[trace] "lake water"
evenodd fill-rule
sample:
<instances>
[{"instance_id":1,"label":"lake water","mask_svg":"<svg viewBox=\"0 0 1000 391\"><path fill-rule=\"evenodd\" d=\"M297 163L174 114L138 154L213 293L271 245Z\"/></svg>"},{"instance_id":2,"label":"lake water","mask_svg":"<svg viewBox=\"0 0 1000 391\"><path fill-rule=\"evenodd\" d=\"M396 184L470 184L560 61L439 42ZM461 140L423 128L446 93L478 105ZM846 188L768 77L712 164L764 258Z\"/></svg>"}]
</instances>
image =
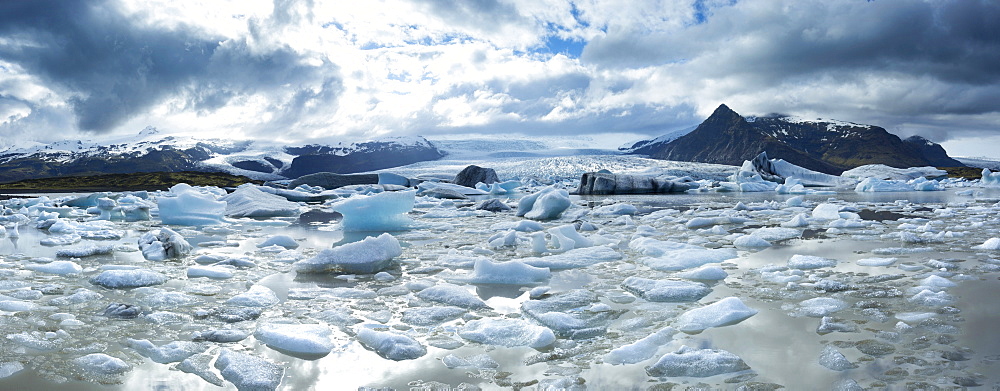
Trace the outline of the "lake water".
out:
<instances>
[{"instance_id":1,"label":"lake water","mask_svg":"<svg viewBox=\"0 0 1000 391\"><path fill-rule=\"evenodd\" d=\"M328 324L318 313L344 309L363 324L382 324L394 332L410 335L428 348L426 356L400 362L384 359L357 342L351 333L354 326L331 325L336 348L324 357L302 357L269 348L251 337L236 343L210 344L209 355L223 347L263 357L285 367L281 389L532 389L554 386L577 390L714 389L829 389L850 380L867 389L957 388L981 384L983 390L1000 388L1000 310L999 253L971 248L1000 233L995 205L1000 192L986 190L976 198L948 192L858 194L853 192L804 196L808 208L786 208L783 202L794 196L769 193L591 197L573 198L583 208L624 201L640 208L633 222L655 228L657 240L695 243L711 248L731 248L731 235L777 225L830 199L860 212L879 212L884 221L866 220L866 227L828 230L824 222L807 226L805 238L781 239L766 249L738 249L738 258L720 264L730 277L709 285L713 292L696 302L672 303L649 302L621 288L622 279L633 276L673 280L673 272L651 269L628 243L637 230L636 225L616 225L617 216L588 216L604 236L621 240L616 246L624 258L583 268L554 271L548 283L550 297L578 288L596 293L602 311L614 312L605 334L583 339L560 338L554 346L543 348L490 346L462 339L457 332L469 321L481 318L527 319L521 308L530 286L466 285L493 308L469 311L466 316L429 327L402 323L402 311L423 304L410 293L347 298L329 296L323 293L343 286L371 292L408 283L439 282L446 273L430 268L441 255L485 247L494 223L517 220L512 214L434 219L421 217L436 208L418 207L412 215L424 228L395 233L406 248L397 265L389 270L395 281L377 281L368 276L298 275L272 254L259 252L255 244L276 233L297 238L305 257L336 244L360 240L365 235L340 233L333 215L318 214L305 223L290 219L279 225L245 221L222 233L177 229L193 243L215 244L197 251L251 259L258 265L225 280L188 279L183 272L194 260L149 262L134 250L138 235L156 227L152 222L120 223L123 239L103 242L117 246L113 254L76 260L85 270L80 276L59 276L23 270L40 257L54 258L58 248L37 245L49 233L21 226L19 238L0 240L0 294L60 285L59 292L28 300L41 306L34 311L9 311L0 313L0 363L20 362L26 369L0 380L0 389L103 390L215 390L221 388L169 364L153 363L125 346L125 338L148 339L158 345L189 338L192 332L214 327L232 327L253 332L258 322L271 319ZM112 320L98 315L109 302L143 303L153 291L104 290L87 282L104 264L145 266L173 277L157 290L195 295L198 303L158 308L180 316L176 322L155 323L144 319ZM679 314L734 295L759 313L742 322L693 334L678 333L650 358L635 364L613 365L603 362L607 352L674 325ZM750 370L705 377L651 377L645 368L681 346L727 350L743 359ZM212 309L255 282L273 289L282 302L266 310L259 320L226 325L197 315L198 311ZM85 324L68 330L57 349L42 352L11 341L11 334L59 330L49 315L70 312ZM89 352L101 352L124 359L133 369L121 376L96 377L73 368L73 359ZM829 314L835 321L855 328L851 332L816 333L821 318L802 315L801 302L820 297L836 298L847 306ZM681 222L693 216L716 216L730 211L739 201L750 207L747 223L722 225L722 231L687 230ZM795 283L770 279L762 270L783 272L789 258L798 253L836 260L836 266L803 271ZM926 305L912 301L921 280L936 274L958 284L943 290L952 298L948 304ZM48 305L49 298L71 293L79 287L99 292L105 299L68 306ZM857 368L838 371L823 367L818 360L825 346L832 346ZM449 355L465 358L486 354L497 366L450 368L442 362ZM497 250L488 257L500 262L532 256L529 246ZM859 266L857 260L880 257L897 258L889 266ZM844 288L827 291L814 287L821 279L841 283ZM920 242L892 236L903 231L928 234ZM928 314L902 328L896 324L911 313ZM644 220L643 215L671 209L668 219ZM885 248L924 249L919 252L886 253ZM931 232L954 232L941 240L930 238ZM570 222L546 223L546 228Z\"/></svg>"}]
</instances>

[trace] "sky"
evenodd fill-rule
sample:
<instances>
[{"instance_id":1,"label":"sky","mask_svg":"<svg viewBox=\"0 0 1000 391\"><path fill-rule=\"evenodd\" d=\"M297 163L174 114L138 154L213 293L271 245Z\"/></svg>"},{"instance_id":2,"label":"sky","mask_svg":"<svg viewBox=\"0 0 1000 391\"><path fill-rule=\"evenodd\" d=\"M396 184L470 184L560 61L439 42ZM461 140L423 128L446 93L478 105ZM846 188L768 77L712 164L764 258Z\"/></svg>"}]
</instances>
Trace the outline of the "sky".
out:
<instances>
[{"instance_id":1,"label":"sky","mask_svg":"<svg viewBox=\"0 0 1000 391\"><path fill-rule=\"evenodd\" d=\"M431 138L520 134L588 137L613 143L655 136L699 123L722 103L744 115L780 113L877 125L903 137L917 134L943 144L952 156L1000 156L1000 22L1000 2L993 0L433 0L219 0L207 1L169 0L17 0L0 2L0 147L18 142L122 136L153 125L162 132L273 140L288 143L354 141L394 135L420 135Z\"/></svg>"}]
</instances>

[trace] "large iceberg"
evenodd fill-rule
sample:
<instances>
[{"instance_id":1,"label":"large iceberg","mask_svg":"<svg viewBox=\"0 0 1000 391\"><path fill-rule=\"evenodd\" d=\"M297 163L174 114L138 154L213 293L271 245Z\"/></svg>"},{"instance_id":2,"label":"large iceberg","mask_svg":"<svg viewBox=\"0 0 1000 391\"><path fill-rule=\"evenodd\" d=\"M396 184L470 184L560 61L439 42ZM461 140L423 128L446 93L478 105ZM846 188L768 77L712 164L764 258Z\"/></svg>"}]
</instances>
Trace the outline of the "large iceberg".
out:
<instances>
[{"instance_id":1,"label":"large iceberg","mask_svg":"<svg viewBox=\"0 0 1000 391\"><path fill-rule=\"evenodd\" d=\"M982 172L982 177L981 182L984 186L989 187L1000 187L1000 172L991 172L988 168L984 168Z\"/></svg>"},{"instance_id":2,"label":"large iceberg","mask_svg":"<svg viewBox=\"0 0 1000 391\"><path fill-rule=\"evenodd\" d=\"M415 199L415 190L397 192L385 192L372 195L356 195L344 200L340 200L330 205L331 209L344 215L340 225L344 231L396 231L410 229L414 223L406 214L413 210Z\"/></svg>"},{"instance_id":3,"label":"large iceberg","mask_svg":"<svg viewBox=\"0 0 1000 391\"><path fill-rule=\"evenodd\" d=\"M538 192L522 198L519 202L516 215L535 220L549 220L557 218L572 205L567 191L550 187L546 187Z\"/></svg>"},{"instance_id":4,"label":"large iceberg","mask_svg":"<svg viewBox=\"0 0 1000 391\"><path fill-rule=\"evenodd\" d=\"M332 249L324 250L312 258L296 262L294 266L296 271L302 273L312 273L333 272L347 274L371 274L376 273L388 267L394 258L402 254L402 249L397 239L388 233L384 233L377 237L368 237L361 241L342 245Z\"/></svg>"},{"instance_id":5,"label":"large iceberg","mask_svg":"<svg viewBox=\"0 0 1000 391\"><path fill-rule=\"evenodd\" d=\"M697 186L691 178L685 177L638 175L618 175L606 172L589 172L583 174L575 193L583 195L634 194L651 194L684 192Z\"/></svg>"},{"instance_id":6,"label":"large iceberg","mask_svg":"<svg viewBox=\"0 0 1000 391\"><path fill-rule=\"evenodd\" d=\"M805 186L818 186L835 187L840 186L853 181L836 176L814 171L801 167L780 159L768 159L766 152L762 152L753 159L744 162L739 172L757 173L763 180L779 183L785 183L787 178L793 178L797 179L799 183Z\"/></svg>"},{"instance_id":7,"label":"large iceberg","mask_svg":"<svg viewBox=\"0 0 1000 391\"><path fill-rule=\"evenodd\" d=\"M871 164L857 167L843 172L841 176L845 178L852 178L860 180L866 178L873 178L883 180L907 181L919 178L933 178L946 176L948 172L930 166L924 167L896 168L880 164Z\"/></svg>"},{"instance_id":8,"label":"large iceberg","mask_svg":"<svg viewBox=\"0 0 1000 391\"><path fill-rule=\"evenodd\" d=\"M295 216L299 215L299 205L280 196L263 192L256 186L247 184L239 187L232 193L220 198L220 201L226 202L227 205L225 211L226 216L235 217L272 217Z\"/></svg>"},{"instance_id":9,"label":"large iceberg","mask_svg":"<svg viewBox=\"0 0 1000 391\"><path fill-rule=\"evenodd\" d=\"M164 224L199 226L214 225L221 224L226 211L227 203L217 200L214 194L201 191L183 183L171 187L170 192L171 196L161 196L157 201L160 218Z\"/></svg>"}]
</instances>

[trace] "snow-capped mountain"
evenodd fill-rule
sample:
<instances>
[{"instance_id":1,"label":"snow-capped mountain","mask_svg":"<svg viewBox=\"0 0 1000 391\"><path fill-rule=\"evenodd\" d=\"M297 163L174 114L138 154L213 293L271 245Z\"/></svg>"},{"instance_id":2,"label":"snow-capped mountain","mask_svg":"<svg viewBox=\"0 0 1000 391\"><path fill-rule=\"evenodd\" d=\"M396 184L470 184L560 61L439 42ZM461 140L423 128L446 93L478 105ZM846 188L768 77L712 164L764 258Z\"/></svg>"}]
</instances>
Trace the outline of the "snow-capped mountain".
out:
<instances>
[{"instance_id":1,"label":"snow-capped mountain","mask_svg":"<svg viewBox=\"0 0 1000 391\"><path fill-rule=\"evenodd\" d=\"M837 175L846 170L866 164L883 164L895 167L935 166L942 167L959 167L964 165L949 157L939 145L918 137L904 141L880 127L826 119L808 119L776 114L758 117L754 116L743 117L725 105L720 105L711 116L692 130L675 132L653 140L639 142L622 150L629 153L644 154L659 159L738 165L764 151L769 157L778 158L812 170Z\"/></svg>"},{"instance_id":2,"label":"snow-capped mountain","mask_svg":"<svg viewBox=\"0 0 1000 391\"><path fill-rule=\"evenodd\" d=\"M121 174L140 172L219 171L265 180L285 179L322 171L345 173L363 172L440 158L445 154L433 143L421 137L392 137L357 143L341 143L330 145L285 146L264 141L213 139L162 135L154 128L148 127L134 136L100 142L76 140L45 144L37 143L12 147L0 152L0 183L28 179L74 175Z\"/></svg>"}]
</instances>

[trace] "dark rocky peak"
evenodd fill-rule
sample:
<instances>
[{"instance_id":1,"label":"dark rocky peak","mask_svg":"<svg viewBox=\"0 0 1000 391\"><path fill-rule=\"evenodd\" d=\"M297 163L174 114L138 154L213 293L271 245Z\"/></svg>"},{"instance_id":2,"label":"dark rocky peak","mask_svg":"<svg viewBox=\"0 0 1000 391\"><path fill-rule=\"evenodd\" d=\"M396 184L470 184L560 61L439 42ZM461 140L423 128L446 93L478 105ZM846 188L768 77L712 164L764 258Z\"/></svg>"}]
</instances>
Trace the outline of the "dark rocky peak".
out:
<instances>
[{"instance_id":1,"label":"dark rocky peak","mask_svg":"<svg viewBox=\"0 0 1000 391\"><path fill-rule=\"evenodd\" d=\"M726 104L721 104L701 125L710 125L715 126L727 124L743 123L747 122L742 116L731 109Z\"/></svg>"},{"instance_id":2,"label":"dark rocky peak","mask_svg":"<svg viewBox=\"0 0 1000 391\"><path fill-rule=\"evenodd\" d=\"M903 141L911 146L932 165L938 167L964 167L965 165L958 161L948 156L944 148L940 145L918 135L914 135L907 138Z\"/></svg>"}]
</instances>

